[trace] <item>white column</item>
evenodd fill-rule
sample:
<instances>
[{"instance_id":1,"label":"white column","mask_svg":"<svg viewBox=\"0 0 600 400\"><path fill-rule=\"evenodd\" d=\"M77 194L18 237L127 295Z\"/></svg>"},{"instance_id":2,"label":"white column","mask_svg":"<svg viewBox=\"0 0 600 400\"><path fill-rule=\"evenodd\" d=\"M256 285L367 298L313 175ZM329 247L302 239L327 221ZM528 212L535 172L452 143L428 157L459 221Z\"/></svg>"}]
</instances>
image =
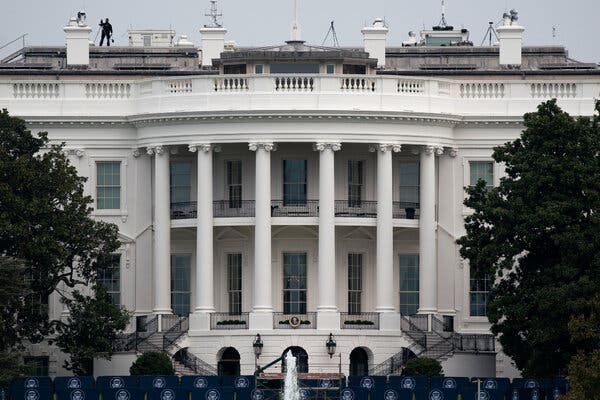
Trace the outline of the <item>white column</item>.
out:
<instances>
[{"instance_id":1,"label":"white column","mask_svg":"<svg viewBox=\"0 0 600 400\"><path fill-rule=\"evenodd\" d=\"M393 250L393 210L392 212L393 200L392 153L401 151L401 145L381 144L371 150L377 152L377 221L376 266L376 311L382 313L394 313L394 307L393 274L394 257Z\"/></svg>"},{"instance_id":2,"label":"white column","mask_svg":"<svg viewBox=\"0 0 600 400\"><path fill-rule=\"evenodd\" d=\"M274 148L273 143L250 143L248 148L256 153L255 168L255 240L254 279L254 299L252 312L250 316L250 329L272 329L272 317L273 307L272 303L271 236L271 166L270 153Z\"/></svg>"},{"instance_id":3,"label":"white column","mask_svg":"<svg viewBox=\"0 0 600 400\"><path fill-rule=\"evenodd\" d=\"M209 313L215 311L214 302L213 277L214 270L213 257L213 160L212 154L213 146L209 144L189 145L189 151L198 153L197 162L197 227L196 250L196 268L195 291L196 305L193 313Z\"/></svg>"},{"instance_id":4,"label":"white column","mask_svg":"<svg viewBox=\"0 0 600 400\"><path fill-rule=\"evenodd\" d=\"M156 314L168 314L172 313L171 306L171 299L170 276L171 272L170 245L170 176L169 153L167 146L156 146L147 148L147 154L155 156L154 163L155 180L154 185L154 238L153 247L154 253L153 262L154 300L154 308L153 312Z\"/></svg>"},{"instance_id":5,"label":"white column","mask_svg":"<svg viewBox=\"0 0 600 400\"><path fill-rule=\"evenodd\" d=\"M428 314L436 313L437 308L437 282L436 259L436 231L435 208L436 201L435 178L435 152L443 152L443 148L433 146L429 145L424 147L420 154L420 206L419 229L419 274L420 278L419 287L420 291L419 300L419 313Z\"/></svg>"},{"instance_id":6,"label":"white column","mask_svg":"<svg viewBox=\"0 0 600 400\"><path fill-rule=\"evenodd\" d=\"M317 329L339 329L339 315L336 303L336 289L335 214L335 203L334 152L341 149L340 143L317 143L314 148L320 152L319 171L319 227L318 250L318 284Z\"/></svg>"}]
</instances>

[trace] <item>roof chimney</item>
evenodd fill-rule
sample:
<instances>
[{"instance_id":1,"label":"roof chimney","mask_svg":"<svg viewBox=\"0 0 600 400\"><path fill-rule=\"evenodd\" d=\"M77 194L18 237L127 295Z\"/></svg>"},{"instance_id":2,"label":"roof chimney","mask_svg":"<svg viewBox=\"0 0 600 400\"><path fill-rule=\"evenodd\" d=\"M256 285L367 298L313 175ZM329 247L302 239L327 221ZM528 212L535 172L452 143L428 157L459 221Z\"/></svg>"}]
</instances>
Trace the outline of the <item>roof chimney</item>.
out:
<instances>
[{"instance_id":1,"label":"roof chimney","mask_svg":"<svg viewBox=\"0 0 600 400\"><path fill-rule=\"evenodd\" d=\"M68 25L63 28L66 38L67 66L89 66L89 36L92 30L85 22L85 13L78 13L78 18L72 17L69 21Z\"/></svg>"},{"instance_id":2,"label":"roof chimney","mask_svg":"<svg viewBox=\"0 0 600 400\"><path fill-rule=\"evenodd\" d=\"M497 28L496 29L499 41L499 62L501 66L521 66L522 60L522 43L524 28L518 24L518 14L515 10L511 10L510 13L504 13L503 20L503 25Z\"/></svg>"},{"instance_id":3,"label":"roof chimney","mask_svg":"<svg viewBox=\"0 0 600 400\"><path fill-rule=\"evenodd\" d=\"M385 25L383 19L379 18L374 21L373 26L365 27L361 30L363 36L364 44L364 48L371 58L376 58L378 61L377 67L384 67L386 60L386 37L389 30Z\"/></svg>"},{"instance_id":4,"label":"roof chimney","mask_svg":"<svg viewBox=\"0 0 600 400\"><path fill-rule=\"evenodd\" d=\"M224 51L226 29L221 27L204 27L200 29L201 37L202 59L202 66L212 66L212 59L219 58L221 53Z\"/></svg>"}]
</instances>

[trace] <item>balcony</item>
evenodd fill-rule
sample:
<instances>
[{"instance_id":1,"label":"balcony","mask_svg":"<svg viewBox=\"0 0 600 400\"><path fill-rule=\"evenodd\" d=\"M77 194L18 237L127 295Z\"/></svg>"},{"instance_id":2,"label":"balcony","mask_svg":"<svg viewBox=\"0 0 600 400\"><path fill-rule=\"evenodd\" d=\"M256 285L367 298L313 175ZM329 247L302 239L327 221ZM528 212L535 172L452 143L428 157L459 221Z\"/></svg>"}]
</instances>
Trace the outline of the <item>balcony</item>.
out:
<instances>
[{"instance_id":1,"label":"balcony","mask_svg":"<svg viewBox=\"0 0 600 400\"><path fill-rule=\"evenodd\" d=\"M248 329L249 321L249 313L232 314L228 313L212 313L210 317L211 330L227 330L244 329Z\"/></svg>"},{"instance_id":2,"label":"balcony","mask_svg":"<svg viewBox=\"0 0 600 400\"><path fill-rule=\"evenodd\" d=\"M273 313L273 329L316 329L317 325L316 312L309 312L305 314L285 314L281 312Z\"/></svg>"},{"instance_id":3,"label":"balcony","mask_svg":"<svg viewBox=\"0 0 600 400\"><path fill-rule=\"evenodd\" d=\"M341 313L341 319L340 321L342 329L349 329L372 330L379 330L379 313Z\"/></svg>"},{"instance_id":4,"label":"balcony","mask_svg":"<svg viewBox=\"0 0 600 400\"><path fill-rule=\"evenodd\" d=\"M355 200L351 201L345 200L335 200L335 217L373 218L377 218L377 201L361 201Z\"/></svg>"},{"instance_id":5,"label":"balcony","mask_svg":"<svg viewBox=\"0 0 600 400\"><path fill-rule=\"evenodd\" d=\"M213 206L214 218L224 218L255 217L255 200L237 200L233 201L227 200L222 201L214 201Z\"/></svg>"},{"instance_id":6,"label":"balcony","mask_svg":"<svg viewBox=\"0 0 600 400\"><path fill-rule=\"evenodd\" d=\"M171 219L175 220L180 219L193 219L197 218L197 201L187 202L171 203Z\"/></svg>"},{"instance_id":7,"label":"balcony","mask_svg":"<svg viewBox=\"0 0 600 400\"><path fill-rule=\"evenodd\" d=\"M393 219L419 219L420 210L419 209L419 203L401 202L393 202Z\"/></svg>"},{"instance_id":8,"label":"balcony","mask_svg":"<svg viewBox=\"0 0 600 400\"><path fill-rule=\"evenodd\" d=\"M317 200L291 201L279 200L272 200L271 205L271 217L318 217L319 207L319 201Z\"/></svg>"}]
</instances>

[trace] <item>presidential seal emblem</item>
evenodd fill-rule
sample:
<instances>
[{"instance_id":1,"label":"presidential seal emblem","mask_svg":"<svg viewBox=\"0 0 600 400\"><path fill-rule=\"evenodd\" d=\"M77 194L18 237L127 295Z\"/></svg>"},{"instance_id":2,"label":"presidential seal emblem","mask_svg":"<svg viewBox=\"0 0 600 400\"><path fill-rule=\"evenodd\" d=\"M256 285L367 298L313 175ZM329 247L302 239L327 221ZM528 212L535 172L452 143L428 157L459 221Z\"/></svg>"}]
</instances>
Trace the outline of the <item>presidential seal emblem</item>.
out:
<instances>
[{"instance_id":1,"label":"presidential seal emblem","mask_svg":"<svg viewBox=\"0 0 600 400\"><path fill-rule=\"evenodd\" d=\"M234 384L236 388L248 388L249 386L249 382L248 378L244 377L239 377L235 380Z\"/></svg>"},{"instance_id":2,"label":"presidential seal emblem","mask_svg":"<svg viewBox=\"0 0 600 400\"><path fill-rule=\"evenodd\" d=\"M406 389L414 390L416 386L416 382L414 378L408 377L406 377L402 379L401 384L401 388Z\"/></svg>"},{"instance_id":3,"label":"presidential seal emblem","mask_svg":"<svg viewBox=\"0 0 600 400\"><path fill-rule=\"evenodd\" d=\"M446 378L443 382L443 388L448 389L456 389L457 387L456 381L454 379L450 378Z\"/></svg>"},{"instance_id":4,"label":"presidential seal emblem","mask_svg":"<svg viewBox=\"0 0 600 400\"><path fill-rule=\"evenodd\" d=\"M70 397L71 400L85 400L85 393L83 390L79 389L76 389L71 392Z\"/></svg>"},{"instance_id":5,"label":"presidential seal emblem","mask_svg":"<svg viewBox=\"0 0 600 400\"><path fill-rule=\"evenodd\" d=\"M438 389L433 389L435 390L430 391L429 396L429 400L444 400L444 396L442 391Z\"/></svg>"},{"instance_id":6,"label":"presidential seal emblem","mask_svg":"<svg viewBox=\"0 0 600 400\"><path fill-rule=\"evenodd\" d=\"M490 396L488 392L486 391L480 391L479 396L479 400L490 400Z\"/></svg>"},{"instance_id":7,"label":"presidential seal emblem","mask_svg":"<svg viewBox=\"0 0 600 400\"><path fill-rule=\"evenodd\" d=\"M536 381L531 379L529 380L527 380L525 384L525 388L532 389L537 387L538 386Z\"/></svg>"},{"instance_id":8,"label":"presidential seal emblem","mask_svg":"<svg viewBox=\"0 0 600 400\"><path fill-rule=\"evenodd\" d=\"M155 388L163 388L166 386L166 382L164 378L162 377L156 377L153 379L152 386Z\"/></svg>"},{"instance_id":9,"label":"presidential seal emblem","mask_svg":"<svg viewBox=\"0 0 600 400\"><path fill-rule=\"evenodd\" d=\"M27 400L39 400L40 396L38 391L35 389L28 389L25 393L25 394L24 398Z\"/></svg>"},{"instance_id":10,"label":"presidential seal emblem","mask_svg":"<svg viewBox=\"0 0 600 400\"><path fill-rule=\"evenodd\" d=\"M346 388L342 390L341 395L342 400L354 400L354 393L352 389Z\"/></svg>"},{"instance_id":11,"label":"presidential seal emblem","mask_svg":"<svg viewBox=\"0 0 600 400\"><path fill-rule=\"evenodd\" d=\"M27 378L24 383L25 388L39 388L39 381L35 378Z\"/></svg>"},{"instance_id":12,"label":"presidential seal emblem","mask_svg":"<svg viewBox=\"0 0 600 400\"><path fill-rule=\"evenodd\" d=\"M384 400L398 400L398 394L396 391L392 389L388 389L384 394Z\"/></svg>"},{"instance_id":13,"label":"presidential seal emblem","mask_svg":"<svg viewBox=\"0 0 600 400\"><path fill-rule=\"evenodd\" d=\"M125 386L123 379L119 377L112 377L109 383L109 387L113 389L124 388Z\"/></svg>"},{"instance_id":14,"label":"presidential seal emblem","mask_svg":"<svg viewBox=\"0 0 600 400\"><path fill-rule=\"evenodd\" d=\"M214 389L211 389L207 391L205 396L205 400L219 400L220 396L220 394L218 390Z\"/></svg>"},{"instance_id":15,"label":"presidential seal emblem","mask_svg":"<svg viewBox=\"0 0 600 400\"><path fill-rule=\"evenodd\" d=\"M370 390L370 389L374 388L375 384L373 378L369 377L364 377L361 379L360 386L360 387L365 388Z\"/></svg>"},{"instance_id":16,"label":"presidential seal emblem","mask_svg":"<svg viewBox=\"0 0 600 400\"><path fill-rule=\"evenodd\" d=\"M540 398L539 392L538 389L533 389L531 393L531 400L539 400Z\"/></svg>"},{"instance_id":17,"label":"presidential seal emblem","mask_svg":"<svg viewBox=\"0 0 600 400\"><path fill-rule=\"evenodd\" d=\"M163 400L175 400L175 394L173 390L171 389L165 389L161 391L161 394L160 399Z\"/></svg>"},{"instance_id":18,"label":"presidential seal emblem","mask_svg":"<svg viewBox=\"0 0 600 400\"><path fill-rule=\"evenodd\" d=\"M322 379L320 382L320 387L323 388L328 388L333 387L333 382L329 379Z\"/></svg>"},{"instance_id":19,"label":"presidential seal emblem","mask_svg":"<svg viewBox=\"0 0 600 400\"><path fill-rule=\"evenodd\" d=\"M252 393L252 400L264 400L264 393L259 389L255 389Z\"/></svg>"},{"instance_id":20,"label":"presidential seal emblem","mask_svg":"<svg viewBox=\"0 0 600 400\"><path fill-rule=\"evenodd\" d=\"M496 381L491 379L489 379L484 382L484 388L488 390L494 390L498 388L498 385Z\"/></svg>"},{"instance_id":21,"label":"presidential seal emblem","mask_svg":"<svg viewBox=\"0 0 600 400\"><path fill-rule=\"evenodd\" d=\"M115 394L115 400L130 400L130 394L127 390L123 389L119 389Z\"/></svg>"},{"instance_id":22,"label":"presidential seal emblem","mask_svg":"<svg viewBox=\"0 0 600 400\"><path fill-rule=\"evenodd\" d=\"M301 389L299 393L300 395L300 399L303 400L308 400L310 398L310 394L308 390L304 389Z\"/></svg>"},{"instance_id":23,"label":"presidential seal emblem","mask_svg":"<svg viewBox=\"0 0 600 400\"><path fill-rule=\"evenodd\" d=\"M79 378L73 377L75 378L70 378L67 384L67 387L70 389L80 389L82 386L81 382Z\"/></svg>"},{"instance_id":24,"label":"presidential seal emblem","mask_svg":"<svg viewBox=\"0 0 600 400\"><path fill-rule=\"evenodd\" d=\"M208 385L208 381L205 379L207 378L199 377L194 380L194 387L197 388L206 388Z\"/></svg>"}]
</instances>

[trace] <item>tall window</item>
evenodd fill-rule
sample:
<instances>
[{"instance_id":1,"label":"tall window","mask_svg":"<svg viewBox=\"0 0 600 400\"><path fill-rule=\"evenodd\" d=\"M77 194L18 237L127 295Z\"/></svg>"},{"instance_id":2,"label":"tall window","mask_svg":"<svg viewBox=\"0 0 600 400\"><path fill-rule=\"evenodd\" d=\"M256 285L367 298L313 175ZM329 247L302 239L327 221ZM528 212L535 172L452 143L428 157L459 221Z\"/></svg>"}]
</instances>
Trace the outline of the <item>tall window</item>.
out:
<instances>
[{"instance_id":1,"label":"tall window","mask_svg":"<svg viewBox=\"0 0 600 400\"><path fill-rule=\"evenodd\" d=\"M120 292L120 264L121 256L118 254L112 254L102 261L101 260L98 270L98 283L102 285L110 296L112 304L117 305L121 305Z\"/></svg>"},{"instance_id":2,"label":"tall window","mask_svg":"<svg viewBox=\"0 0 600 400\"><path fill-rule=\"evenodd\" d=\"M242 164L241 160L231 160L226 162L227 176L227 184L229 207L232 208L241 208L242 200Z\"/></svg>"},{"instance_id":3,"label":"tall window","mask_svg":"<svg viewBox=\"0 0 600 400\"><path fill-rule=\"evenodd\" d=\"M97 194L97 209L120 209L121 182L120 177L121 163L118 161L100 161L96 163L97 181L97 186L96 190Z\"/></svg>"},{"instance_id":4,"label":"tall window","mask_svg":"<svg viewBox=\"0 0 600 400\"><path fill-rule=\"evenodd\" d=\"M284 205L306 205L307 195L307 160L283 160L284 178L283 187Z\"/></svg>"},{"instance_id":5,"label":"tall window","mask_svg":"<svg viewBox=\"0 0 600 400\"><path fill-rule=\"evenodd\" d=\"M29 376L49 376L49 357L45 356L41 356L35 357L28 356L23 358L23 363Z\"/></svg>"},{"instance_id":6,"label":"tall window","mask_svg":"<svg viewBox=\"0 0 600 400\"><path fill-rule=\"evenodd\" d=\"M307 285L306 253L283 253L284 275L284 294L283 302L284 304L284 314L306 314Z\"/></svg>"},{"instance_id":7,"label":"tall window","mask_svg":"<svg viewBox=\"0 0 600 400\"><path fill-rule=\"evenodd\" d=\"M419 306L419 259L418 255L400 255L400 311L401 315L413 315L417 313Z\"/></svg>"},{"instance_id":8,"label":"tall window","mask_svg":"<svg viewBox=\"0 0 600 400\"><path fill-rule=\"evenodd\" d=\"M470 316L487 316L487 304L489 292L491 285L491 280L488 274L479 273L475 270L471 268L470 275Z\"/></svg>"},{"instance_id":9,"label":"tall window","mask_svg":"<svg viewBox=\"0 0 600 400\"><path fill-rule=\"evenodd\" d=\"M190 201L191 193L191 163L186 161L175 161L170 163L170 198L171 204L176 203L186 203Z\"/></svg>"},{"instance_id":10,"label":"tall window","mask_svg":"<svg viewBox=\"0 0 600 400\"><path fill-rule=\"evenodd\" d=\"M363 187L364 181L363 176L364 172L363 167L363 161L357 160L348 160L348 207L360 207L362 202Z\"/></svg>"},{"instance_id":11,"label":"tall window","mask_svg":"<svg viewBox=\"0 0 600 400\"><path fill-rule=\"evenodd\" d=\"M227 254L228 274L228 281L229 313L233 315L240 315L242 311L242 255L239 253L231 253Z\"/></svg>"},{"instance_id":12,"label":"tall window","mask_svg":"<svg viewBox=\"0 0 600 400\"><path fill-rule=\"evenodd\" d=\"M469 161L470 173L470 185L475 186L480 179L484 181L488 190L492 188L494 183L493 168L493 161Z\"/></svg>"},{"instance_id":13,"label":"tall window","mask_svg":"<svg viewBox=\"0 0 600 400\"><path fill-rule=\"evenodd\" d=\"M420 170L419 172L420 164L416 161L400 162L400 197L401 207L405 208L410 207L415 208L419 208L420 196L419 189L420 191Z\"/></svg>"},{"instance_id":14,"label":"tall window","mask_svg":"<svg viewBox=\"0 0 600 400\"><path fill-rule=\"evenodd\" d=\"M191 257L188 255L171 255L171 301L173 313L180 316L187 316L190 312L190 271Z\"/></svg>"},{"instance_id":15,"label":"tall window","mask_svg":"<svg viewBox=\"0 0 600 400\"><path fill-rule=\"evenodd\" d=\"M348 314L361 314L362 283L362 274L363 254L352 254L348 254Z\"/></svg>"}]
</instances>

